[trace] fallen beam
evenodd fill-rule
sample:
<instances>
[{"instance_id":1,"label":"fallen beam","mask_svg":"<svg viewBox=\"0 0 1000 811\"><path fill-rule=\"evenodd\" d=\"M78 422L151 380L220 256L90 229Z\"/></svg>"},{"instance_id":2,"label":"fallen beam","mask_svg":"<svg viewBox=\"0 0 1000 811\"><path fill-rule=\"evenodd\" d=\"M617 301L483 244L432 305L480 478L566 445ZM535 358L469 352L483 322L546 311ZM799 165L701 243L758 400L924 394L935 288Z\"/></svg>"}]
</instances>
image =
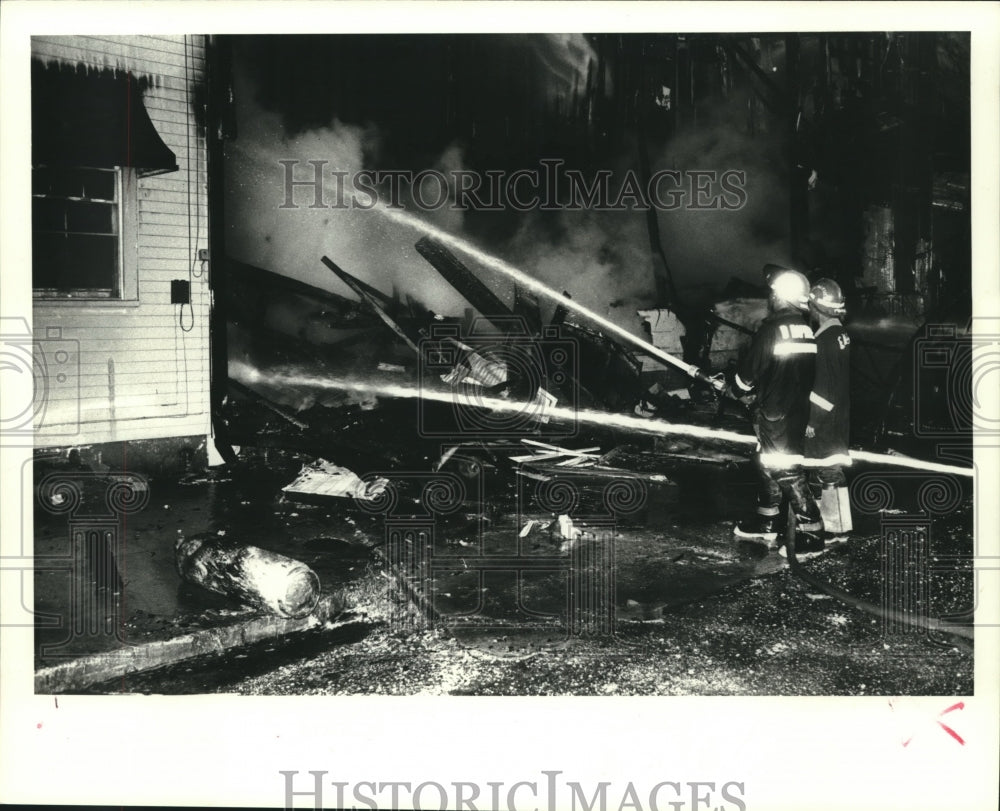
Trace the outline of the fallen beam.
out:
<instances>
[{"instance_id":1,"label":"fallen beam","mask_svg":"<svg viewBox=\"0 0 1000 811\"><path fill-rule=\"evenodd\" d=\"M343 270L327 257L323 256L321 260L325 265L342 279L356 294L359 289L363 290L370 297L374 299L387 308L393 304L393 299L389 296L376 288L357 278ZM349 277L350 282L346 277Z\"/></svg>"},{"instance_id":2,"label":"fallen beam","mask_svg":"<svg viewBox=\"0 0 1000 811\"><path fill-rule=\"evenodd\" d=\"M542 322L540 308L537 296L519 286L515 286L514 297L514 307L513 311L516 316L522 319L527 329L528 334L537 336L541 334Z\"/></svg>"},{"instance_id":3,"label":"fallen beam","mask_svg":"<svg viewBox=\"0 0 1000 811\"><path fill-rule=\"evenodd\" d=\"M358 295L361 300L368 304L380 319L415 352L419 353L418 346L395 320L387 312L384 305L391 300L371 287L339 267L327 257L323 256L320 260Z\"/></svg>"},{"instance_id":4,"label":"fallen beam","mask_svg":"<svg viewBox=\"0 0 1000 811\"><path fill-rule=\"evenodd\" d=\"M339 310L358 310L357 303L341 295L265 269L242 263L232 259L226 259L227 269L234 279L234 287L251 286L259 292L268 294L281 293L290 293L330 305ZM372 288L379 297L385 295Z\"/></svg>"},{"instance_id":5,"label":"fallen beam","mask_svg":"<svg viewBox=\"0 0 1000 811\"><path fill-rule=\"evenodd\" d=\"M416 250L478 311L494 325L502 331L509 332L514 324L520 323L517 317L511 309L446 248L438 242L425 235L415 245Z\"/></svg>"},{"instance_id":6,"label":"fallen beam","mask_svg":"<svg viewBox=\"0 0 1000 811\"><path fill-rule=\"evenodd\" d=\"M560 299L558 293L547 285L495 256L486 253L464 240L410 215L384 207L374 209L392 220L433 235L434 241L425 236L417 243L418 251L421 245L435 255L441 255L440 243L445 243L474 258L483 264L542 296L556 300L598 325L606 332L635 346L666 364L677 367L686 373L718 391L725 389L725 381L720 377L711 377L697 367L648 344L640 337L571 299Z\"/></svg>"},{"instance_id":7,"label":"fallen beam","mask_svg":"<svg viewBox=\"0 0 1000 811\"><path fill-rule=\"evenodd\" d=\"M265 616L222 627L208 628L168 639L129 645L117 651L86 655L66 662L36 670L34 677L35 694L50 694L82 690L96 684L169 665L207 654L217 653L270 639L281 639L287 635L311 630L328 623L343 611L344 603L338 595L322 598L312 614L299 620ZM356 620L340 624L344 627L363 624Z\"/></svg>"},{"instance_id":8,"label":"fallen beam","mask_svg":"<svg viewBox=\"0 0 1000 811\"><path fill-rule=\"evenodd\" d=\"M298 419L276 404L263 395L255 391L251 388L231 378L228 378L228 386L234 391L242 395L250 398L260 403L265 407L280 417L301 430L308 430L308 424Z\"/></svg>"}]
</instances>

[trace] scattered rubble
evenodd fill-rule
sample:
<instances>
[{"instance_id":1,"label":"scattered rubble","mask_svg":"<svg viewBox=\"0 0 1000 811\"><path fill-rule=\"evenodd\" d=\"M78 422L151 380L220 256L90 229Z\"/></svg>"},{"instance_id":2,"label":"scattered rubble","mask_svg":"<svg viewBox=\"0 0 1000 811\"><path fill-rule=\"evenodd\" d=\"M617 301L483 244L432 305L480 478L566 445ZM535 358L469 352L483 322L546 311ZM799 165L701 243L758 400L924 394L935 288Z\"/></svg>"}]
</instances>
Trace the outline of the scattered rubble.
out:
<instances>
[{"instance_id":1,"label":"scattered rubble","mask_svg":"<svg viewBox=\"0 0 1000 811\"><path fill-rule=\"evenodd\" d=\"M571 467L592 466L600 459L599 446L597 446L574 450L529 439L521 439L522 443L531 447L532 453L508 457L512 461L518 463L551 461L560 466Z\"/></svg>"},{"instance_id":2,"label":"scattered rubble","mask_svg":"<svg viewBox=\"0 0 1000 811\"><path fill-rule=\"evenodd\" d=\"M321 504L326 498L354 498L364 501L372 501L385 493L390 481L383 477L374 477L363 481L357 474L346 468L338 466L323 459L318 459L312 463L303 467L298 477L281 491L290 499Z\"/></svg>"}]
</instances>

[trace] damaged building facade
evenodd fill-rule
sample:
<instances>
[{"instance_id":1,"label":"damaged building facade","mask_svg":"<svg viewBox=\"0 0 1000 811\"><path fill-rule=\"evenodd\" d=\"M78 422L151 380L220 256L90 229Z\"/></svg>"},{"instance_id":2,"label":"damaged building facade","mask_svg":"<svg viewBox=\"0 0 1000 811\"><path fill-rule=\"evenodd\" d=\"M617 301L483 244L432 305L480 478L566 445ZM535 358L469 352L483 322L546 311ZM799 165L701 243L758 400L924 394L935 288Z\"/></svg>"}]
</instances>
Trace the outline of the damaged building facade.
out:
<instances>
[{"instance_id":1,"label":"damaged building facade","mask_svg":"<svg viewBox=\"0 0 1000 811\"><path fill-rule=\"evenodd\" d=\"M207 153L204 124L206 36L72 37L35 36L31 48L32 118L32 308L36 354L48 386L35 403L35 448L76 450L87 464L144 470L183 470L199 457L204 467L210 424Z\"/></svg>"},{"instance_id":2,"label":"damaged building facade","mask_svg":"<svg viewBox=\"0 0 1000 811\"><path fill-rule=\"evenodd\" d=\"M101 595L101 629L67 641L77 663L54 665L49 629L38 634L38 689L159 690L246 686L249 666L274 669L286 636L318 657L359 645L361 664L323 669L335 692L396 690L367 647L435 633L501 660L528 661L541 651L555 674L566 651L628 636L663 671L679 628L707 624L718 603L738 591L715 661L697 660L705 692L848 692L829 650L809 684L787 684L787 664L749 672L796 622L826 622L833 599L857 612L856 637L882 651L875 624L881 560L911 560L882 537L879 508L857 516L858 543L831 556L824 577L847 577L866 597L855 599L768 550L735 542L732 525L755 501L750 409L724 382L768 311L768 274L792 268L838 281L846 296L852 354L853 479L905 466L930 476L933 461L906 455L923 437L904 407L939 381L906 379L926 321L950 323L955 346L970 316L968 35L926 32L897 34L379 35L312 37L35 37L32 42L34 336L43 362L70 370L48 393L36 423L36 548L51 554L63 541L67 495L46 472L113 488L129 473L151 475L119 512L128 519L102 539L77 534L75 588ZM655 173L687 173L694 184L684 206L421 211L404 192L401 205L319 205L319 187L296 172L315 165L330 183L377 169L514 175L553 155L579 177L603 171L647 186ZM954 572L935 609L934 627L961 649L961 685L971 681L966 572ZM960 452L937 467L960 483L942 549L957 556L971 544L970 470ZM567 676L499 684L474 667L442 692L575 692ZM696 175L709 176L710 200L726 170L746 178L736 207L700 206ZM136 640L150 648L150 676L128 655L108 666L97 655ZM691 685L632 674L632 692L683 693ZM587 667L585 693L619 688L599 667ZM907 629L920 626L926 606L906 604L894 614ZM933 665L914 689L942 690L944 668ZM908 690L906 668L894 660L885 690ZM49 581L35 605L55 612L63 597ZM790 593L797 604L778 623L768 612Z\"/></svg>"}]
</instances>

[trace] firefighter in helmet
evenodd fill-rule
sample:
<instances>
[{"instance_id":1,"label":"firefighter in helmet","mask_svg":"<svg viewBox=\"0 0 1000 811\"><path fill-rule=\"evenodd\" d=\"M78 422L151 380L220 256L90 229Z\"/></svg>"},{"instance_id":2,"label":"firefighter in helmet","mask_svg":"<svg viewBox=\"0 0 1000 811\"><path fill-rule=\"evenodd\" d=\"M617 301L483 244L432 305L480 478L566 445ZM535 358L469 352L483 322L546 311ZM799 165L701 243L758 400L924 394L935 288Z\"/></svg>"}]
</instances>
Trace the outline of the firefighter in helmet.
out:
<instances>
[{"instance_id":1,"label":"firefighter in helmet","mask_svg":"<svg viewBox=\"0 0 1000 811\"><path fill-rule=\"evenodd\" d=\"M776 268L769 275L769 314L757 330L746 353L738 362L731 393L742 399L754 396L752 407L754 429L758 440L757 465L760 485L756 515L737 524L733 531L737 538L765 542L773 548L777 542L783 498L787 498L795 514L795 544L798 557L813 556L823 551L822 525L818 507L810 496L802 466L805 431L809 416L809 393L813 385L816 345L808 320L810 286L805 276L795 270Z\"/></svg>"},{"instance_id":2,"label":"firefighter in helmet","mask_svg":"<svg viewBox=\"0 0 1000 811\"><path fill-rule=\"evenodd\" d=\"M817 281L810 291L809 304L815 326L815 338L817 346L815 377L809 397L810 409L805 435L805 454L809 468L809 482L813 497L819 501L825 526L824 538L827 543L843 539L843 534L852 530L849 500L843 466L852 464L848 452L850 421L850 338L842 323L846 308L842 290L836 282L825 278Z\"/></svg>"}]
</instances>

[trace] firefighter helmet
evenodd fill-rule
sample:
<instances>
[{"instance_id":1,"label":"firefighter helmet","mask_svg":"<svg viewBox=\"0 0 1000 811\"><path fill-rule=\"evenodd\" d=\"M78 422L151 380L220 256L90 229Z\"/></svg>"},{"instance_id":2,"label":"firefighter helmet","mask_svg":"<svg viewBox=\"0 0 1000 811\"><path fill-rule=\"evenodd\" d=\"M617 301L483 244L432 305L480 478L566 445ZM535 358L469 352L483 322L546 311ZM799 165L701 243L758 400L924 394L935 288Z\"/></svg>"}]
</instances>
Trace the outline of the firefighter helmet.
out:
<instances>
[{"instance_id":1,"label":"firefighter helmet","mask_svg":"<svg viewBox=\"0 0 1000 811\"><path fill-rule=\"evenodd\" d=\"M824 278L817 281L810 291L809 300L812 307L819 312L826 315L837 317L843 316L846 312L845 300L841 288L835 281Z\"/></svg>"},{"instance_id":2,"label":"firefighter helmet","mask_svg":"<svg viewBox=\"0 0 1000 811\"><path fill-rule=\"evenodd\" d=\"M800 272L789 269L784 269L770 275L768 282L772 292L776 299L804 311L808 310L810 289L808 279Z\"/></svg>"}]
</instances>

